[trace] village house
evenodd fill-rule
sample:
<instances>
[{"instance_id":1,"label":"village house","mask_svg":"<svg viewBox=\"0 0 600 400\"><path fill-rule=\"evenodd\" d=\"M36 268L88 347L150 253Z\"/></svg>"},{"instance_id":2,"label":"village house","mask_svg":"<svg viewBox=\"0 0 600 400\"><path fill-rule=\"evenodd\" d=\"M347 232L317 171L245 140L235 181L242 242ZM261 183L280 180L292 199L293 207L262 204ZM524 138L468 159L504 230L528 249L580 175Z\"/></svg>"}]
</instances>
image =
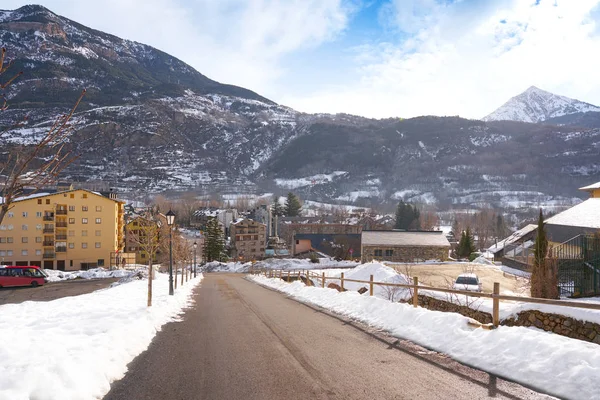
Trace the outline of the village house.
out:
<instances>
[{"instance_id":1,"label":"village house","mask_svg":"<svg viewBox=\"0 0 600 400\"><path fill-rule=\"evenodd\" d=\"M267 242L267 238L266 225L249 219L241 219L232 222L230 226L231 240L230 240L232 256L233 260L246 261L251 261L261 259L265 257L265 250Z\"/></svg>"},{"instance_id":2,"label":"village house","mask_svg":"<svg viewBox=\"0 0 600 400\"><path fill-rule=\"evenodd\" d=\"M0 262L5 265L36 265L47 269L70 270L88 269L94 267L108 267L117 254L121 251L124 243L124 203L117 199L116 193L111 192L104 196L99 193L83 189L77 189L50 193L39 193L17 199L12 203L12 207L0 225Z\"/></svg>"},{"instance_id":3,"label":"village house","mask_svg":"<svg viewBox=\"0 0 600 400\"><path fill-rule=\"evenodd\" d=\"M442 231L406 231L395 230L391 231L362 231L361 244L362 263L375 260L397 262L415 262L429 260L447 260L450 248L450 244Z\"/></svg>"}]
</instances>

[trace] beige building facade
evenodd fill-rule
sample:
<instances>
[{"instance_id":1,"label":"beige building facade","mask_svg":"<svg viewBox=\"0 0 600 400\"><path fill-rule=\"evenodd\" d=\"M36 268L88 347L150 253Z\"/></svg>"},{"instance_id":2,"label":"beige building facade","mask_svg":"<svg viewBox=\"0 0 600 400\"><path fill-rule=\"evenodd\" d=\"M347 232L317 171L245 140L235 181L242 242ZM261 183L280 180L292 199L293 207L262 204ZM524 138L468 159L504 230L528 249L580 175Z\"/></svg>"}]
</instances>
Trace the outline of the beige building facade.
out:
<instances>
[{"instance_id":1,"label":"beige building facade","mask_svg":"<svg viewBox=\"0 0 600 400\"><path fill-rule=\"evenodd\" d=\"M16 200L0 225L0 263L7 265L36 265L47 269L70 270L77 270L95 267L109 267L111 259L122 250L124 226L123 227L124 203L116 199L116 195L112 192L109 198L95 192L82 189L77 189L48 194L40 193Z\"/></svg>"},{"instance_id":2,"label":"beige building facade","mask_svg":"<svg viewBox=\"0 0 600 400\"><path fill-rule=\"evenodd\" d=\"M230 224L230 234L232 250L232 256L235 260L246 261L250 261L264 258L265 254L266 240L266 225L249 219L244 219Z\"/></svg>"}]
</instances>

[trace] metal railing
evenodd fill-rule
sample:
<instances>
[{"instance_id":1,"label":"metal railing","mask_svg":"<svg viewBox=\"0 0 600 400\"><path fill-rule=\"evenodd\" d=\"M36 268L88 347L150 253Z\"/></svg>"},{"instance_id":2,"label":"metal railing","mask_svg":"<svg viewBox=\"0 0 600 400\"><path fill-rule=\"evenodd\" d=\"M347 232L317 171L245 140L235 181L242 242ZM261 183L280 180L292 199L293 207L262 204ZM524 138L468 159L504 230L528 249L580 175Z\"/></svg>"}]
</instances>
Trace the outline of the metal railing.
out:
<instances>
[{"instance_id":1,"label":"metal railing","mask_svg":"<svg viewBox=\"0 0 600 400\"><path fill-rule=\"evenodd\" d=\"M54 220L54 216L52 215L44 215L43 217L43 221L52 221Z\"/></svg>"},{"instance_id":2,"label":"metal railing","mask_svg":"<svg viewBox=\"0 0 600 400\"><path fill-rule=\"evenodd\" d=\"M51 228L45 228L43 229L43 233L54 233L54 229L53 227Z\"/></svg>"},{"instance_id":3,"label":"metal railing","mask_svg":"<svg viewBox=\"0 0 600 400\"><path fill-rule=\"evenodd\" d=\"M499 303L501 300L506 301L514 301L526 303L542 304L596 310L600 310L600 304L559 300L503 295L500 294L500 283L495 282L493 293L484 293L433 287L420 285L417 277L413 277L413 284L403 284L384 282L375 282L372 274L369 281L349 279L345 278L343 273L338 277L327 277L324 272L321 274L314 273L309 270L297 270L293 271L287 270L255 270L251 269L249 273L265 275L266 277L283 279L285 277L289 283L293 278L300 281L305 276L305 283L309 286L314 286L313 279L325 289L327 280L332 281L339 281L341 290L344 291L344 286L345 282L363 283L368 285L369 296L373 296L374 292L374 286L406 288L412 290L412 302L414 307L418 307L418 299L419 291L429 291L464 295L472 297L485 298L491 298L493 303L492 316L492 323L495 328L500 325L499 311Z\"/></svg>"},{"instance_id":4,"label":"metal railing","mask_svg":"<svg viewBox=\"0 0 600 400\"><path fill-rule=\"evenodd\" d=\"M54 241L43 241L43 246L48 247L54 247Z\"/></svg>"},{"instance_id":5,"label":"metal railing","mask_svg":"<svg viewBox=\"0 0 600 400\"><path fill-rule=\"evenodd\" d=\"M43 253L43 258L46 259L51 259L55 258L55 253Z\"/></svg>"},{"instance_id":6,"label":"metal railing","mask_svg":"<svg viewBox=\"0 0 600 400\"><path fill-rule=\"evenodd\" d=\"M58 253L61 252L65 252L67 251L67 247L56 247L55 251Z\"/></svg>"},{"instance_id":7,"label":"metal railing","mask_svg":"<svg viewBox=\"0 0 600 400\"><path fill-rule=\"evenodd\" d=\"M67 215L67 211L66 209L62 210L64 209L58 209L57 211L56 209L56 214L59 215Z\"/></svg>"},{"instance_id":8,"label":"metal railing","mask_svg":"<svg viewBox=\"0 0 600 400\"><path fill-rule=\"evenodd\" d=\"M67 235L62 234L58 234L55 236L56 240L67 240Z\"/></svg>"}]
</instances>

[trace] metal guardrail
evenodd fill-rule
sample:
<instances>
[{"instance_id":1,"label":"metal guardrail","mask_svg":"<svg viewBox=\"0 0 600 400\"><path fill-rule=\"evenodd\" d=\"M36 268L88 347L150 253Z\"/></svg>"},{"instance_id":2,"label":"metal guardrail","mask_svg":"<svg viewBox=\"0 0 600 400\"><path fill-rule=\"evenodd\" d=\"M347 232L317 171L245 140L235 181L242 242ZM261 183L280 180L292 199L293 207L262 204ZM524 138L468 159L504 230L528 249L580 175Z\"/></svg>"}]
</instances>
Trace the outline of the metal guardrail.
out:
<instances>
[{"instance_id":1,"label":"metal guardrail","mask_svg":"<svg viewBox=\"0 0 600 400\"><path fill-rule=\"evenodd\" d=\"M428 291L458 294L481 298L491 298L493 302L492 318L494 327L498 327L500 323L499 314L499 303L501 300L508 301L514 301L526 303L542 304L585 309L600 310L600 304L581 302L525 297L502 295L500 293L500 283L495 282L493 293L484 293L433 287L420 285L417 277L413 277L413 284L404 284L374 281L372 274L369 281L349 279L344 277L344 273L339 277L327 277L324 272L320 275L307 270L269 270L265 269L261 270L255 270L251 269L250 274L263 274L268 277L282 279L286 275L288 283L293 276L299 281L303 275L309 287L313 279L321 283L321 287L326 288L326 280L335 281L340 281L340 286L343 291L345 282L363 283L369 286L369 295L373 296L374 290L374 286L383 286L405 288L413 290L413 306L418 308L418 297L419 291Z\"/></svg>"}]
</instances>

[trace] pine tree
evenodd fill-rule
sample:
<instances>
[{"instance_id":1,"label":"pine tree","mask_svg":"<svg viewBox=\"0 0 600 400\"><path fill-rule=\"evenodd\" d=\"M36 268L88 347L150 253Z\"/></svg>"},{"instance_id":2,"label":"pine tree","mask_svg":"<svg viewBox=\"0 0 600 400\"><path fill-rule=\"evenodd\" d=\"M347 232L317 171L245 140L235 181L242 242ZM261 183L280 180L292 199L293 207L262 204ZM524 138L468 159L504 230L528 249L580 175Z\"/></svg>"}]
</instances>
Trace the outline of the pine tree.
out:
<instances>
[{"instance_id":1,"label":"pine tree","mask_svg":"<svg viewBox=\"0 0 600 400\"><path fill-rule=\"evenodd\" d=\"M396 215L395 229L414 230L420 228L420 213L416 206L409 204L405 203L401 200L397 206Z\"/></svg>"},{"instance_id":2,"label":"pine tree","mask_svg":"<svg viewBox=\"0 0 600 400\"><path fill-rule=\"evenodd\" d=\"M289 191L286 201L284 211L285 215L289 217L298 216L299 216L301 210L301 206L299 198L293 193Z\"/></svg>"},{"instance_id":3,"label":"pine tree","mask_svg":"<svg viewBox=\"0 0 600 400\"><path fill-rule=\"evenodd\" d=\"M546 259L548 244L544 227L544 222L542 210L540 208L536 239L534 245L534 263L531 275L531 296L534 297L546 298L547 296L545 285Z\"/></svg>"},{"instance_id":4,"label":"pine tree","mask_svg":"<svg viewBox=\"0 0 600 400\"><path fill-rule=\"evenodd\" d=\"M283 216L285 213L284 207L281 205L279 196L275 196L277 197L274 197L274 201L272 207L272 215L275 216Z\"/></svg>"},{"instance_id":5,"label":"pine tree","mask_svg":"<svg viewBox=\"0 0 600 400\"><path fill-rule=\"evenodd\" d=\"M217 218L211 217L208 221L206 225L206 232L203 253L204 258L207 262L216 261L221 261L224 252L225 244L222 230L219 226Z\"/></svg>"},{"instance_id":6,"label":"pine tree","mask_svg":"<svg viewBox=\"0 0 600 400\"><path fill-rule=\"evenodd\" d=\"M462 232L461 238L456 251L459 258L465 258L469 257L471 253L475 251L474 239L472 235L469 226L466 230Z\"/></svg>"}]
</instances>

